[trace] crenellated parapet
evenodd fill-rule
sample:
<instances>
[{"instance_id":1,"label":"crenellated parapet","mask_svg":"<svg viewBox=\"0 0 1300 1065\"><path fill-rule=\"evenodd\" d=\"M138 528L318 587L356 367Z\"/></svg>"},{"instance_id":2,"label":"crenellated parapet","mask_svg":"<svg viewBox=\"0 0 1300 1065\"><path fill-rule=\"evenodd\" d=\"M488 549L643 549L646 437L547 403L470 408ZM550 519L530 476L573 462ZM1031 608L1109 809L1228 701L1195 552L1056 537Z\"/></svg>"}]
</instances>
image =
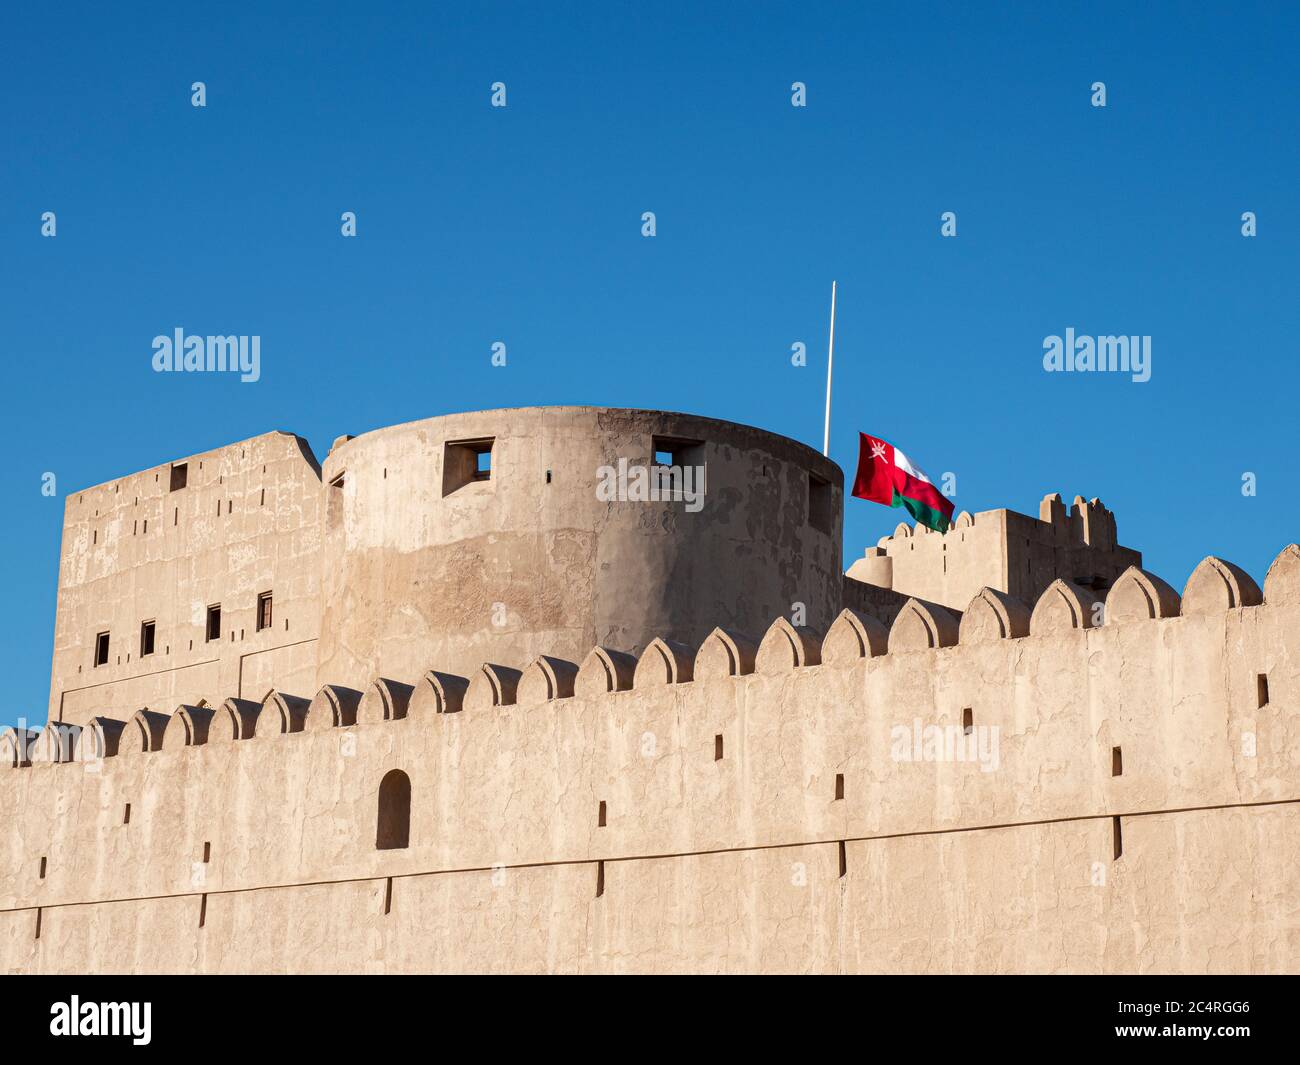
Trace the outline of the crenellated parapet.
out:
<instances>
[{"instance_id":1,"label":"crenellated parapet","mask_svg":"<svg viewBox=\"0 0 1300 1065\"><path fill-rule=\"evenodd\" d=\"M369 728L409 720L421 725L444 714L481 713L513 707L535 708L577 697L583 701L634 693L652 697L657 689L786 674L812 669L843 670L863 662L918 655L962 655L966 649L1003 641L1045 641L1072 632L1212 616L1264 606L1300 606L1300 548L1289 544L1271 564L1263 591L1240 567L1211 555L1189 575L1181 595L1160 577L1131 565L1101 597L1088 585L1057 578L1032 605L998 589L981 587L961 612L918 598L908 598L887 628L873 616L846 607L823 634L778 616L759 640L733 629L715 628L696 649L660 636L651 640L639 656L597 645L580 663L542 654L520 668L486 662L468 678L431 668L412 683L378 676L358 688L328 683L312 696L271 690L261 702L235 697L175 707L169 714L143 707L126 720L94 715L85 727L55 724L38 731L8 729L0 734L0 769L64 765L95 760L113 761L195 747L229 745L353 727Z\"/></svg>"},{"instance_id":2,"label":"crenellated parapet","mask_svg":"<svg viewBox=\"0 0 1300 1065\"><path fill-rule=\"evenodd\" d=\"M1103 593L1128 567L1141 565L1141 554L1118 544L1115 516L1098 499L1086 500L1078 495L1068 508L1056 492L1043 497L1037 518L1004 509L958 514L947 533L940 535L921 525L899 524L891 535L882 538L846 571L845 604L890 623L909 597L923 599L954 610L962 610L982 587L1006 594L1030 604L1036 602L1053 580L1062 579Z\"/></svg>"}]
</instances>

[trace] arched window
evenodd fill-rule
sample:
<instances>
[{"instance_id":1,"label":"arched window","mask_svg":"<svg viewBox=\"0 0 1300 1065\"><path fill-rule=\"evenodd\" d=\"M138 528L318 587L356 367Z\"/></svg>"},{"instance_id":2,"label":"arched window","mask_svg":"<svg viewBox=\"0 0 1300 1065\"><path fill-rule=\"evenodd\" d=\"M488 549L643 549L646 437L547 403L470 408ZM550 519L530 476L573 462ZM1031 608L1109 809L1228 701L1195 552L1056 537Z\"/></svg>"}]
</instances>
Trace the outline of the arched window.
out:
<instances>
[{"instance_id":1,"label":"arched window","mask_svg":"<svg viewBox=\"0 0 1300 1065\"><path fill-rule=\"evenodd\" d=\"M409 777L401 770L392 770L384 776L379 789L376 845L376 849L399 849L409 847L411 787Z\"/></svg>"}]
</instances>

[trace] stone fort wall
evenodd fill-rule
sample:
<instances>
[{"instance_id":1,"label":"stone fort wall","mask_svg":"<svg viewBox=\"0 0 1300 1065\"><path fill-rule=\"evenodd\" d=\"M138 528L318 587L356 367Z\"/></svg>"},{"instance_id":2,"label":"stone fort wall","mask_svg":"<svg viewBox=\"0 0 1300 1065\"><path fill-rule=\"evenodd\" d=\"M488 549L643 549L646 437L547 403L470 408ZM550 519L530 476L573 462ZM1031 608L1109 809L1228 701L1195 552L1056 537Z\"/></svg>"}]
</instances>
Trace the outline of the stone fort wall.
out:
<instances>
[{"instance_id":1,"label":"stone fort wall","mask_svg":"<svg viewBox=\"0 0 1300 1065\"><path fill-rule=\"evenodd\" d=\"M684 414L589 407L545 407L468 413L428 419L337 440L321 468L303 439L276 432L166 464L71 495L66 500L48 721L81 724L98 715L123 720L142 708L162 714L220 695L261 702L271 689L309 700L322 685L342 677L361 687L373 676L411 677L433 662L464 677L485 662L512 663L545 654L577 659L598 642L638 655L655 635L697 645L715 624L750 629L799 607L804 622L825 629L841 607L843 476L838 466L803 445L758 429ZM645 504L601 498L597 471L624 463L651 469L658 456L705 472L705 505L692 511L680 500ZM487 458L487 476L477 476L478 456ZM269 621L258 605L270 597Z\"/></svg>"},{"instance_id":2,"label":"stone fort wall","mask_svg":"<svg viewBox=\"0 0 1300 1065\"><path fill-rule=\"evenodd\" d=\"M848 609L821 635L779 618L760 640L719 628L695 647L657 638L636 657L597 647L580 660L543 656L456 676L435 660L394 680L337 675L309 701L271 693L261 704L235 698L115 722L101 715L85 731L45 729L29 752L14 733L0 740L0 809L20 813L0 843L0 969L11 972L142 971L1036 971L1295 972L1300 953L1296 898L1300 898L1300 547L1280 553L1261 589L1235 565L1206 558L1179 593L1152 574L1129 568L1103 594L1058 579L1032 603L986 587L961 612L909 599L889 626ZM996 764L931 758L903 739L942 726L959 750L996 741Z\"/></svg>"}]
</instances>

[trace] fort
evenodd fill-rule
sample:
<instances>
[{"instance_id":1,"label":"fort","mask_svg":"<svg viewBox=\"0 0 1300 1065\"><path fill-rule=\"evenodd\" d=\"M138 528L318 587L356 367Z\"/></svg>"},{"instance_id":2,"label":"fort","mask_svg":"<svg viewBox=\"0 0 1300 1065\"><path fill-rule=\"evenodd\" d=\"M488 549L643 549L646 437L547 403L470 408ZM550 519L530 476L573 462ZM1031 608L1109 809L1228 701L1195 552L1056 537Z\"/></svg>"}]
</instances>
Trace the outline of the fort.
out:
<instances>
[{"instance_id":1,"label":"fort","mask_svg":"<svg viewBox=\"0 0 1300 1065\"><path fill-rule=\"evenodd\" d=\"M82 490L66 497L47 726L0 735L0 972L1289 972L1300 958L1300 547L1285 545L1260 583L1231 562L1207 556L1176 590L1119 542L1115 517L1099 500L1045 495L1036 517L1004 509L960 514L946 535L905 524L843 566L844 471L807 446L761 430L682 413L548 406L455 414L338 438L321 464L303 439L276 431ZM705 505L601 499L597 471L621 464L705 468ZM997 746L993 761L897 747L928 729Z\"/></svg>"}]
</instances>

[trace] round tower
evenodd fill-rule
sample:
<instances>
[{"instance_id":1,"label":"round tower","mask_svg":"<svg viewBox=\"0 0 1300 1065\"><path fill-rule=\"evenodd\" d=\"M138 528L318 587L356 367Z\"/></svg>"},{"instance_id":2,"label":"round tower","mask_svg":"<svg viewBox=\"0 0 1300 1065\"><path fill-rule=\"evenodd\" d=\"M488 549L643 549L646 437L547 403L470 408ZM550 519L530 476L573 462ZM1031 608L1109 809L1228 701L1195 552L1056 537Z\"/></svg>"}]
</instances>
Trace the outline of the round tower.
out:
<instances>
[{"instance_id":1,"label":"round tower","mask_svg":"<svg viewBox=\"0 0 1300 1065\"><path fill-rule=\"evenodd\" d=\"M484 661L522 668L540 653L579 662L596 643L637 654L657 635L696 647L714 626L731 627L759 639L774 617L803 611L803 624L824 629L833 620L841 599L842 470L801 443L748 426L676 413L585 407L537 407L454 414L391 427L336 442L323 466L322 616L318 683L363 684L377 675L410 681L432 668L469 677Z\"/></svg>"}]
</instances>

